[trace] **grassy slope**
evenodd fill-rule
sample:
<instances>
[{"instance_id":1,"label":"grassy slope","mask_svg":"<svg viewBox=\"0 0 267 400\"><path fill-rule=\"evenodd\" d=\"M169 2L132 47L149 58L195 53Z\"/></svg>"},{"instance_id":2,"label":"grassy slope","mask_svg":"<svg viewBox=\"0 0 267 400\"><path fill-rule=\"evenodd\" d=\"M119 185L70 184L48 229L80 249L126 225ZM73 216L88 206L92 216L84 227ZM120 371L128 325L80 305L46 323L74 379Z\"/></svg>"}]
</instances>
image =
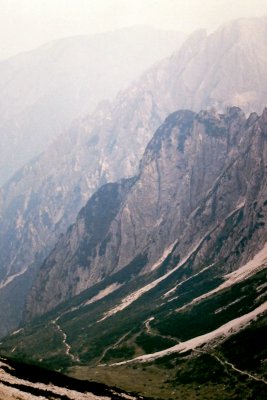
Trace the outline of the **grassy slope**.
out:
<instances>
[{"instance_id":1,"label":"grassy slope","mask_svg":"<svg viewBox=\"0 0 267 400\"><path fill-rule=\"evenodd\" d=\"M254 381L218 361L214 355L231 362L240 369L249 370L262 376L266 373L266 364L261 363L266 356L263 348L266 335L266 318L229 339L211 354L193 353L194 357L182 357L176 354L148 364L132 364L121 366L96 366L105 363L111 363L131 358L146 353L155 352L174 345L180 340L186 340L214 329L228 321L252 310L264 300L264 290L256 290L266 282L266 271L262 271L250 278L179 312L174 311L193 299L217 286L221 281L215 270L208 270L181 285L172 293L170 302L164 300L163 295L182 279L184 271L181 269L147 293L127 308L102 322L96 323L98 319L128 293L127 283L102 301L63 315L58 322L67 336L67 340L71 347L72 354L79 356L80 362L73 362L66 353L66 349L62 342L62 336L50 321L59 313L81 303L98 292L94 287L57 311L55 315L51 314L38 320L22 334L18 334L5 339L1 346L2 354L9 354L15 346L14 356L23 360L32 360L36 363L54 369L62 369L73 376L113 385L155 398L218 399L261 399L262 393L266 387L263 383ZM131 289L144 285L144 277L141 283L138 277ZM146 329L144 322L152 316L154 320L150 322L150 331ZM112 278L108 283L122 279L121 275ZM164 271L159 271L154 274L154 278Z\"/></svg>"}]
</instances>

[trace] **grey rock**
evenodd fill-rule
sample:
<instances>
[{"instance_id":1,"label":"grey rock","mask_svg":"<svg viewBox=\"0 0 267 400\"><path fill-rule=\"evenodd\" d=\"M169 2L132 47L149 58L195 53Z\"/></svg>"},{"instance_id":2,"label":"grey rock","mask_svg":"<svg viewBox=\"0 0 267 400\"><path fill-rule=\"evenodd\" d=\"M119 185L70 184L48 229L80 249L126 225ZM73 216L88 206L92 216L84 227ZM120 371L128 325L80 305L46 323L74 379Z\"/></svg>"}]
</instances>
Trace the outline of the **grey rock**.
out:
<instances>
[{"instance_id":1,"label":"grey rock","mask_svg":"<svg viewBox=\"0 0 267 400\"><path fill-rule=\"evenodd\" d=\"M253 111L261 112L261 108L266 104L266 93L264 85L266 74L266 18L231 22L208 36L204 31L197 32L189 38L179 51L170 58L163 61L146 73L126 90L119 93L113 103L101 103L94 113L74 123L65 134L60 136L48 150L17 173L0 191L0 273L3 284L11 277L20 273L38 258L45 258L60 236L75 219L77 214L97 188L106 183L133 176L137 172L140 159L153 133L168 114L180 108L189 108L197 112L202 108L211 107L226 108L231 104L242 104L246 113ZM190 194L185 191L187 186L182 186L180 194L184 199L178 212L182 214L180 224L186 223L192 209L202 198L202 189L209 190L208 183L213 172L207 165L214 160L208 152L214 152L214 157L218 157L217 147L221 147L226 152L229 145L223 137L220 143L214 140L213 123L209 127L210 137L206 150L199 154L199 166L193 168L191 164L187 165L182 155L176 177L178 179L180 168L184 175L183 179L189 183L195 181ZM146 232L155 222L157 208L154 205L142 224L142 215L137 223L138 233L135 240L145 243L151 235ZM134 253L131 238L119 252L118 268L127 263ZM155 187L159 184L156 180L147 193L148 199L157 195ZM123 217L123 228L126 233L130 225L126 211ZM196 152L195 146L200 146L200 140L197 136L190 146L191 151ZM182 151L187 152L187 143L183 137L178 144ZM169 197L173 196L172 188L167 181L164 189ZM222 153L216 165L219 171L223 166L224 154ZM148 175L158 168L159 161L148 169ZM254 113L250 118L250 125L258 117ZM219 118L215 112L214 117L216 130ZM225 130L225 123L221 121L220 132ZM115 266L109 265L108 270L112 270ZM158 247L158 255L163 248ZM232 142L238 139L231 137ZM258 50L253 52L257 44ZM197 174L201 172L201 180ZM205 119L205 112L201 118ZM18 320L22 317L17 315Z\"/></svg>"},{"instance_id":2,"label":"grey rock","mask_svg":"<svg viewBox=\"0 0 267 400\"><path fill-rule=\"evenodd\" d=\"M224 114L217 113L213 110L196 113L184 110L171 114L157 131L147 147L141 162L138 176L130 180L125 180L120 183L104 185L89 201L79 214L77 221L60 240L41 268L27 302L27 319L46 312L128 265L139 255L146 254L147 262L140 274L149 273L151 268L167 248L176 243L173 255L182 260L195 248L195 254L190 266L193 271L212 263L221 263L224 273L232 271L252 258L262 247L267 239L265 224L267 216L266 167L267 163L266 120L267 108L260 117L253 114L248 119L238 107L232 107Z\"/></svg>"}]
</instances>

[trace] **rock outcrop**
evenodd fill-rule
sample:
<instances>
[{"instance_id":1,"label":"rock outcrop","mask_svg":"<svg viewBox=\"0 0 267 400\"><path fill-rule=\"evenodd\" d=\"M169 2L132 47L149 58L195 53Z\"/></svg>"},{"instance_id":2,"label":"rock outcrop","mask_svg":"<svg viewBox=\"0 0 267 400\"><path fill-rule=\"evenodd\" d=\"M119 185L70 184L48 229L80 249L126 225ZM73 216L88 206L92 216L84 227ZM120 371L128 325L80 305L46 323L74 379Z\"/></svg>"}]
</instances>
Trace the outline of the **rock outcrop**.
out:
<instances>
[{"instance_id":1,"label":"rock outcrop","mask_svg":"<svg viewBox=\"0 0 267 400\"><path fill-rule=\"evenodd\" d=\"M147 147L141 162L138 176L118 183L104 185L89 201L79 214L77 221L59 241L40 269L38 276L27 303L28 317L44 313L132 263L138 256L145 255L147 261L139 273L148 273L168 247L179 262L194 250L195 254L191 264L191 270L197 272L200 267L219 262L225 274L245 263L257 253L266 242L267 236L265 226L267 214L266 170L267 158L266 125L267 108L260 117L253 112L248 119L238 107L232 107L225 114L220 114L213 111L196 113L184 110L171 114L157 131Z\"/></svg>"}]
</instances>

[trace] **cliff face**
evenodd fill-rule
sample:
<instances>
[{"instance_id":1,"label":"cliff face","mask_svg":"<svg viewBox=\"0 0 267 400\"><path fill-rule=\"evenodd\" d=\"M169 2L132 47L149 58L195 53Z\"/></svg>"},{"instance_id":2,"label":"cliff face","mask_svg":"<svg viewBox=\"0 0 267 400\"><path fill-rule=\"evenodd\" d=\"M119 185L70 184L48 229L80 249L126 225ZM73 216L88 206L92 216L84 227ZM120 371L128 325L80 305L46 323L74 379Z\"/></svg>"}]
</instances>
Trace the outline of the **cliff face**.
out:
<instances>
[{"instance_id":1,"label":"cliff face","mask_svg":"<svg viewBox=\"0 0 267 400\"><path fill-rule=\"evenodd\" d=\"M260 117L254 113L248 119L239 108L233 107L225 114L203 111L198 114L188 111L179 111L170 115L156 133L147 147L141 162L138 176L133 179L103 186L89 201L79 214L77 221L60 240L41 268L27 304L28 317L43 313L130 264L139 256L146 256L146 261L140 273L152 271L156 268L155 264L167 249L178 260L182 260L193 251L194 257L191 263L192 271L196 271L204 265L220 263L224 272L228 272L245 263L262 248L267 238L265 226L266 220L266 180L267 148L266 144L267 108Z\"/></svg>"},{"instance_id":2,"label":"cliff face","mask_svg":"<svg viewBox=\"0 0 267 400\"><path fill-rule=\"evenodd\" d=\"M91 195L103 184L132 176L137 173L139 161L153 133L168 114L180 108L189 108L197 111L208 106L226 107L230 104L243 104L245 112L261 110L266 101L263 85L266 75L266 18L244 21L238 21L228 24L209 36L201 31L193 35L176 54L160 63L146 73L126 90L119 93L114 102L100 104L95 113L74 123L68 131L63 135L42 155L23 168L0 190L0 268L1 286L5 285L5 295L0 288L0 299L4 302L12 296L11 290L8 293L9 282L18 281L26 271L29 265L45 257L53 247L60 236L74 222L78 212L84 206ZM182 207L183 212L189 213L199 195L197 188L195 192L188 196ZM133 253L129 243L129 256L121 250L119 257L119 266L126 264ZM206 184L204 171L199 159L199 170L203 171L202 183ZM151 211L151 221L155 222L155 207ZM148 238L145 232L140 236L145 243ZM129 229L130 222L124 222L125 230ZM201 157L206 161L208 149ZM221 139L223 148L226 148L225 139ZM146 216L145 224L152 224ZM127 221L126 210L122 221ZM26 293L26 289L21 299L23 303ZM13 318L20 320L20 314ZM194 180L196 171L191 173ZM142 222L136 222L142 227Z\"/></svg>"}]
</instances>

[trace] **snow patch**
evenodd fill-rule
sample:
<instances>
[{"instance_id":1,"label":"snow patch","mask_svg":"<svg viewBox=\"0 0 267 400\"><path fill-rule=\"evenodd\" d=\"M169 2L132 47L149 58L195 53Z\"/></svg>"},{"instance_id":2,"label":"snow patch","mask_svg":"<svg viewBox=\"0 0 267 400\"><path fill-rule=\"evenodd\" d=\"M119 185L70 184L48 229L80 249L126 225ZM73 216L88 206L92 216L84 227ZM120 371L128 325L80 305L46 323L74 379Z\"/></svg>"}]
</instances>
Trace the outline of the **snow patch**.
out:
<instances>
[{"instance_id":1,"label":"snow patch","mask_svg":"<svg viewBox=\"0 0 267 400\"><path fill-rule=\"evenodd\" d=\"M261 291L266 289L267 287L267 282L263 283L262 285L258 286L256 290L258 291L256 292L261 292Z\"/></svg>"},{"instance_id":2,"label":"snow patch","mask_svg":"<svg viewBox=\"0 0 267 400\"><path fill-rule=\"evenodd\" d=\"M151 271L153 271L159 267L171 253L172 252L174 248L177 243L177 239L175 242L171 244L168 248L166 248L162 255L157 262L154 263L150 268Z\"/></svg>"},{"instance_id":3,"label":"snow patch","mask_svg":"<svg viewBox=\"0 0 267 400\"><path fill-rule=\"evenodd\" d=\"M11 337L13 335L16 335L24 330L22 327L21 329L19 329L11 333Z\"/></svg>"},{"instance_id":4,"label":"snow patch","mask_svg":"<svg viewBox=\"0 0 267 400\"><path fill-rule=\"evenodd\" d=\"M4 288L5 287L10 284L13 280L22 275L26 272L27 272L28 268L29 267L24 268L23 270L16 274L10 276L0 283L0 289Z\"/></svg>"},{"instance_id":5,"label":"snow patch","mask_svg":"<svg viewBox=\"0 0 267 400\"><path fill-rule=\"evenodd\" d=\"M152 332L150 324L151 320L152 321L156 319L154 317L150 317L150 318L146 320L144 324L145 324L145 326L147 333L151 334Z\"/></svg>"},{"instance_id":6,"label":"snow patch","mask_svg":"<svg viewBox=\"0 0 267 400\"><path fill-rule=\"evenodd\" d=\"M240 298L239 298L223 307L219 308L213 312L215 313L213 314L217 314L223 311L224 311L233 305L239 302L246 297L244 296Z\"/></svg>"},{"instance_id":7,"label":"snow patch","mask_svg":"<svg viewBox=\"0 0 267 400\"><path fill-rule=\"evenodd\" d=\"M120 365L125 364L136 361L141 362L145 362L154 360L173 353L183 353L194 349L216 339L224 339L229 336L239 331L245 327L259 316L267 311L267 301L252 311L242 316L232 320L223 325L215 330L205 334L180 343L165 350L137 357L133 359L111 365Z\"/></svg>"},{"instance_id":8,"label":"snow patch","mask_svg":"<svg viewBox=\"0 0 267 400\"><path fill-rule=\"evenodd\" d=\"M188 307L201 301L217 293L222 290L231 286L235 284L243 281L254 275L267 267L267 242L261 251L255 255L253 259L237 270L224 276L225 282L220 285L216 288L196 298L189 303L175 310L177 311L181 311Z\"/></svg>"},{"instance_id":9,"label":"snow patch","mask_svg":"<svg viewBox=\"0 0 267 400\"><path fill-rule=\"evenodd\" d=\"M116 282L110 285L104 289L99 291L99 293L84 303L83 306L85 306L93 303L101 299L102 299L120 288L123 285Z\"/></svg>"},{"instance_id":10,"label":"snow patch","mask_svg":"<svg viewBox=\"0 0 267 400\"><path fill-rule=\"evenodd\" d=\"M163 297L165 298L168 297L175 292L178 287L182 285L186 282L196 277L204 272L214 266L214 263L208 266L203 268L202 270L186 279L180 282L167 292L165 293ZM174 299L170 299L172 300L167 300L169 301L174 300ZM178 298L178 296L176 296L175 299Z\"/></svg>"},{"instance_id":11,"label":"snow patch","mask_svg":"<svg viewBox=\"0 0 267 400\"><path fill-rule=\"evenodd\" d=\"M138 290L134 292L122 299L120 304L112 309L105 313L103 317L96 322L100 322L121 311L131 305L134 301L138 300L141 296L154 288L161 282L177 271L180 267L184 265L197 250L202 244L206 238L210 233L209 231L194 247L185 258L180 261L177 266L162 276L158 278L154 281L146 285Z\"/></svg>"}]
</instances>

